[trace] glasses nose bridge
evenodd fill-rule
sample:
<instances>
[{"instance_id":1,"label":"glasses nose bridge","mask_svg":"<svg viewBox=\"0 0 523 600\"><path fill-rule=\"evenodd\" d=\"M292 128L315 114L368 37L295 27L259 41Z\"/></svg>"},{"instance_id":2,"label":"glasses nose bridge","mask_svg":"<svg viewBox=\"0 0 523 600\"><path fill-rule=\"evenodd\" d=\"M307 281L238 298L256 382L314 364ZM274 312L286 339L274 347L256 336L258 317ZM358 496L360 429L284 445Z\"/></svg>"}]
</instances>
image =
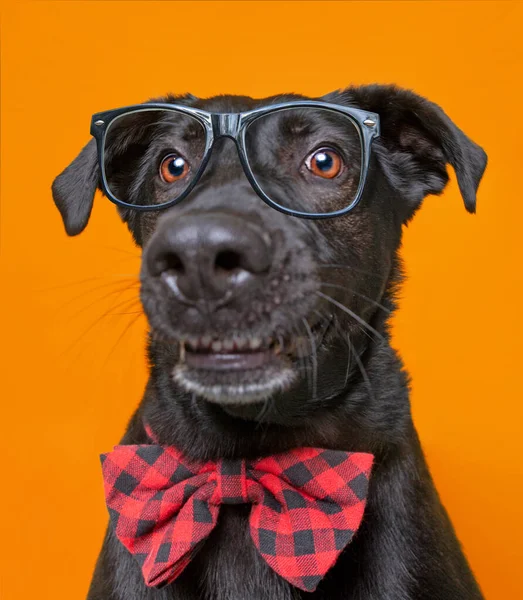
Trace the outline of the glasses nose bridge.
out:
<instances>
[{"instance_id":1,"label":"glasses nose bridge","mask_svg":"<svg viewBox=\"0 0 523 600\"><path fill-rule=\"evenodd\" d=\"M212 120L215 138L222 137L228 137L236 140L240 125L240 113L218 113L212 115Z\"/></svg>"}]
</instances>

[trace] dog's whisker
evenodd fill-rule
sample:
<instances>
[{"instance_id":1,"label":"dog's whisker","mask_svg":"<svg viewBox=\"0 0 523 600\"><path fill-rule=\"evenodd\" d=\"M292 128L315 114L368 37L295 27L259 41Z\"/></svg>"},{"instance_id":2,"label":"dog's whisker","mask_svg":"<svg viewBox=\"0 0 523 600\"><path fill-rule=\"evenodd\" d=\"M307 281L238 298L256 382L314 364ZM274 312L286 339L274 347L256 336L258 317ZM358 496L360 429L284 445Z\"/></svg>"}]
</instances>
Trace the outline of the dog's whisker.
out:
<instances>
[{"instance_id":1,"label":"dog's whisker","mask_svg":"<svg viewBox=\"0 0 523 600\"><path fill-rule=\"evenodd\" d=\"M124 329L111 349L104 362L102 366L102 370L106 366L115 350L126 334L131 328L132 326L136 324L142 315L143 314L139 314L132 318L129 322Z\"/></svg>"},{"instance_id":2,"label":"dog's whisker","mask_svg":"<svg viewBox=\"0 0 523 600\"><path fill-rule=\"evenodd\" d=\"M314 293L336 306L342 310L357 321L362 326L370 331L383 342L386 343L385 338L373 327L357 314L343 304L336 300L330 296L318 290Z\"/></svg>"},{"instance_id":3,"label":"dog's whisker","mask_svg":"<svg viewBox=\"0 0 523 600\"><path fill-rule=\"evenodd\" d=\"M308 396L312 397L313 388L312 379L312 375L310 361L309 361L304 348L301 344L297 351L300 361L301 368L305 371L307 382Z\"/></svg>"},{"instance_id":4,"label":"dog's whisker","mask_svg":"<svg viewBox=\"0 0 523 600\"><path fill-rule=\"evenodd\" d=\"M116 315L118 310L125 311L141 306L138 299L136 297L120 299L127 290L123 290L117 293L112 303L95 321L95 323L102 322L102 319ZM68 319L68 323L71 323L73 319L98 302L93 302L87 307L85 307Z\"/></svg>"},{"instance_id":5,"label":"dog's whisker","mask_svg":"<svg viewBox=\"0 0 523 600\"><path fill-rule=\"evenodd\" d=\"M81 280L78 280L67 283L49 287L35 289L33 292L40 293L73 287L79 285L92 282L106 279L110 277L113 278L127 277L131 278L136 277L132 274L119 275L113 274L108 275L100 276L86 278Z\"/></svg>"},{"instance_id":6,"label":"dog's whisker","mask_svg":"<svg viewBox=\"0 0 523 600\"><path fill-rule=\"evenodd\" d=\"M347 333L347 338L350 343L348 343L347 362L346 371L344 381L344 387L346 387L348 382L352 365L351 356L351 350L352 344L350 341L350 335L351 334Z\"/></svg>"},{"instance_id":7,"label":"dog's whisker","mask_svg":"<svg viewBox=\"0 0 523 600\"><path fill-rule=\"evenodd\" d=\"M104 245L99 247L108 250L110 250L122 253L129 255L136 259L140 260L140 253L138 252L136 253L129 250L117 247Z\"/></svg>"},{"instance_id":8,"label":"dog's whisker","mask_svg":"<svg viewBox=\"0 0 523 600\"><path fill-rule=\"evenodd\" d=\"M117 315L128 314L132 314L136 312L140 312L143 314L145 314L142 304L139 297L135 296L133 297L124 299L121 303L117 304L113 303L111 311L108 316ZM116 312L113 312L114 309L121 309Z\"/></svg>"},{"instance_id":9,"label":"dog's whisker","mask_svg":"<svg viewBox=\"0 0 523 600\"><path fill-rule=\"evenodd\" d=\"M331 318L325 313L324 313L318 309L312 309L312 312L319 316L322 321L323 323Z\"/></svg>"},{"instance_id":10,"label":"dog's whisker","mask_svg":"<svg viewBox=\"0 0 523 600\"><path fill-rule=\"evenodd\" d=\"M116 296L114 300L118 301L121 296L127 292L133 290L134 286L132 285L128 285L112 291L97 298L91 302L77 310L76 312L69 316L69 322L77 317L95 305L112 296ZM136 301L137 297L133 294L133 298L131 299L128 298L120 304L116 305L113 304L112 308L116 308L120 307L124 303L132 300Z\"/></svg>"},{"instance_id":11,"label":"dog's whisker","mask_svg":"<svg viewBox=\"0 0 523 600\"><path fill-rule=\"evenodd\" d=\"M316 266L319 268L331 268L343 270L350 270L354 271L377 278L381 279L382 276L373 272L350 265L336 264L331 264L321 263Z\"/></svg>"},{"instance_id":12,"label":"dog's whisker","mask_svg":"<svg viewBox=\"0 0 523 600\"><path fill-rule=\"evenodd\" d=\"M92 287L87 290L88 292L119 283L123 279L127 279L139 283L139 275L130 273L128 274L110 274L99 276L91 277L79 280L72 281L64 284L42 288L38 288L33 291L36 293L44 293L56 290L70 288L84 284L111 279L117 279L120 281L110 281L100 286Z\"/></svg>"},{"instance_id":13,"label":"dog's whisker","mask_svg":"<svg viewBox=\"0 0 523 600\"><path fill-rule=\"evenodd\" d=\"M107 317L116 316L130 315L139 314L144 314L142 310L138 310L136 311L124 312L120 312L112 313L108 314Z\"/></svg>"},{"instance_id":14,"label":"dog's whisker","mask_svg":"<svg viewBox=\"0 0 523 600\"><path fill-rule=\"evenodd\" d=\"M310 326L306 318L303 318L302 321L307 332L308 337L310 342L311 349L312 371L312 398L314 402L317 398L317 352L316 345L312 331Z\"/></svg>"},{"instance_id":15,"label":"dog's whisker","mask_svg":"<svg viewBox=\"0 0 523 600\"><path fill-rule=\"evenodd\" d=\"M344 388L347 385L352 365L351 360L351 348L347 343L347 364L345 376L344 381ZM341 338L345 341L345 335L349 337L348 333L343 332L336 320L337 319L333 319L332 323ZM322 318L331 320L331 317L327 314L325 314L321 311L317 309L313 309L313 312Z\"/></svg>"},{"instance_id":16,"label":"dog's whisker","mask_svg":"<svg viewBox=\"0 0 523 600\"><path fill-rule=\"evenodd\" d=\"M318 282L322 286L330 287L346 291L364 299L371 303L382 310L387 314L391 314L392 312L391 310L375 300L366 295L351 288L347 286L321 281Z\"/></svg>"},{"instance_id":17,"label":"dog's whisker","mask_svg":"<svg viewBox=\"0 0 523 600\"><path fill-rule=\"evenodd\" d=\"M257 423L255 429L261 428L263 425L263 420L269 412L271 408L271 404L273 403L273 397L270 397L263 401L262 407L259 413L256 418Z\"/></svg>"},{"instance_id":18,"label":"dog's whisker","mask_svg":"<svg viewBox=\"0 0 523 600\"><path fill-rule=\"evenodd\" d=\"M132 299L127 299L116 305L112 305L105 311L81 333L82 334L59 355L64 356L75 348L89 333L95 327L102 322L103 319L113 310L128 303Z\"/></svg>"},{"instance_id":19,"label":"dog's whisker","mask_svg":"<svg viewBox=\"0 0 523 600\"><path fill-rule=\"evenodd\" d=\"M376 400L370 379L361 359L352 342L349 335L347 335L347 343L360 371L371 399L374 404Z\"/></svg>"},{"instance_id":20,"label":"dog's whisker","mask_svg":"<svg viewBox=\"0 0 523 600\"><path fill-rule=\"evenodd\" d=\"M101 301L114 293L124 290L131 289L134 287L138 288L139 283L137 281L127 282L123 285L124 282L120 281L112 281L99 286L92 287L69 299L57 308L61 311L65 308L73 303L77 300L95 292L106 289L106 288L118 286L106 295L104 295L93 302Z\"/></svg>"},{"instance_id":21,"label":"dog's whisker","mask_svg":"<svg viewBox=\"0 0 523 600\"><path fill-rule=\"evenodd\" d=\"M358 327L358 330L362 332L372 343L373 339L373 338L369 332L368 330L363 327Z\"/></svg>"},{"instance_id":22,"label":"dog's whisker","mask_svg":"<svg viewBox=\"0 0 523 600\"><path fill-rule=\"evenodd\" d=\"M305 371L307 381L308 393L310 396L312 393L312 385L310 373L310 366L306 358L302 347L299 341L300 337L301 337L299 329L293 324L292 327L293 334L296 338L296 356L298 360L299 368L303 371Z\"/></svg>"},{"instance_id":23,"label":"dog's whisker","mask_svg":"<svg viewBox=\"0 0 523 600\"><path fill-rule=\"evenodd\" d=\"M350 375L352 367L352 350L353 346L352 343L349 343L350 339L350 334L347 332L343 332L340 327L336 322L335 327L338 332L343 340L347 342L347 362L344 380L344 387L346 387L349 380Z\"/></svg>"},{"instance_id":24,"label":"dog's whisker","mask_svg":"<svg viewBox=\"0 0 523 600\"><path fill-rule=\"evenodd\" d=\"M106 317L129 315L136 314L140 313L145 315L142 305L139 298L131 298L123 301L117 305L113 305L113 308L121 308L121 310L114 312L112 311L107 314Z\"/></svg>"},{"instance_id":25,"label":"dog's whisker","mask_svg":"<svg viewBox=\"0 0 523 600\"><path fill-rule=\"evenodd\" d=\"M257 423L255 429L257 429L262 426L261 425L261 421L266 413L267 409L268 399L267 399L262 402L262 406L260 410L255 419Z\"/></svg>"}]
</instances>

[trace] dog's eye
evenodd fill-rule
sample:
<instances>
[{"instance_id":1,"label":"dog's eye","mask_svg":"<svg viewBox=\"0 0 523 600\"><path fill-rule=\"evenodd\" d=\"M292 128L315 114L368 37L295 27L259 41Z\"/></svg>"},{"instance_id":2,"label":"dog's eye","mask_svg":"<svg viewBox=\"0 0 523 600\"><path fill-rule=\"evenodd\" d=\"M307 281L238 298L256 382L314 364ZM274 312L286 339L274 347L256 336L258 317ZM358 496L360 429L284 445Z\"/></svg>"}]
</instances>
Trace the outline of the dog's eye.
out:
<instances>
[{"instance_id":1,"label":"dog's eye","mask_svg":"<svg viewBox=\"0 0 523 600\"><path fill-rule=\"evenodd\" d=\"M335 177L341 172L343 164L341 157L335 150L327 148L323 148L318 150L317 150L306 159L306 167L315 175L327 179L331 179Z\"/></svg>"},{"instance_id":2,"label":"dog's eye","mask_svg":"<svg viewBox=\"0 0 523 600\"><path fill-rule=\"evenodd\" d=\"M189 171L189 164L182 156L175 154L170 154L163 159L160 165L160 175L163 181L167 183L172 183L185 178Z\"/></svg>"}]
</instances>

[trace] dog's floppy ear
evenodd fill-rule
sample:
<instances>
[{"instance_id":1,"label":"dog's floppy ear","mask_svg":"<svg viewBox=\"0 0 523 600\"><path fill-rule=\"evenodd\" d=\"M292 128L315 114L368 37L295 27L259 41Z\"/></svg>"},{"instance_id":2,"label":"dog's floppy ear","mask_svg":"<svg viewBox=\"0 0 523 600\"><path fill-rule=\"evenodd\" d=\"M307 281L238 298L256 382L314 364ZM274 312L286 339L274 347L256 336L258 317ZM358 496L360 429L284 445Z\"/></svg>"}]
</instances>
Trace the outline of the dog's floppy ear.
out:
<instances>
[{"instance_id":1,"label":"dog's floppy ear","mask_svg":"<svg viewBox=\"0 0 523 600\"><path fill-rule=\"evenodd\" d=\"M391 86L370 85L351 88L339 93L330 95L330 100L347 103L376 113L380 115L381 136L373 143L373 149L389 182L401 195L406 204L403 219L407 221L427 194L440 194L449 180L445 165L450 164L455 170L461 194L467 211L474 214L476 207L476 193L487 163L487 157L483 149L467 137L437 105L410 91Z\"/></svg>"},{"instance_id":2,"label":"dog's floppy ear","mask_svg":"<svg viewBox=\"0 0 523 600\"><path fill-rule=\"evenodd\" d=\"M73 161L61 174L57 176L52 185L52 193L54 201L59 210L62 217L67 234L73 236L82 232L87 225L91 212L95 193L99 183L99 170L97 160L96 142L93 138Z\"/></svg>"}]
</instances>

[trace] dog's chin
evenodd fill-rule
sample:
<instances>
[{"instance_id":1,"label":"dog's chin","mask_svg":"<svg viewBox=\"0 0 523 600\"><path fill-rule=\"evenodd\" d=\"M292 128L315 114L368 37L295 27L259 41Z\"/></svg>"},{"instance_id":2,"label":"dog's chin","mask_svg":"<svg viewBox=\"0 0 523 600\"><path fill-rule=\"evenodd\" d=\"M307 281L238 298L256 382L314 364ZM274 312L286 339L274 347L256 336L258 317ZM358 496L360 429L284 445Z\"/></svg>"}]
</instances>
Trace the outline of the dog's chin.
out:
<instances>
[{"instance_id":1,"label":"dog's chin","mask_svg":"<svg viewBox=\"0 0 523 600\"><path fill-rule=\"evenodd\" d=\"M285 391L294 381L297 375L292 367L292 360L288 353L284 354L280 345L273 343L270 338L264 342L259 338L244 341L239 349L233 341L218 342L202 347L202 343L181 344L178 359L173 371L174 381L185 390L210 402L226 405L248 405L265 401L279 391Z\"/></svg>"},{"instance_id":2,"label":"dog's chin","mask_svg":"<svg viewBox=\"0 0 523 600\"><path fill-rule=\"evenodd\" d=\"M176 383L184 389L207 401L231 408L256 404L266 401L277 393L287 390L296 380L298 374L290 367L273 365L247 370L217 372L210 370L188 368L186 364L176 364L172 375Z\"/></svg>"}]
</instances>

